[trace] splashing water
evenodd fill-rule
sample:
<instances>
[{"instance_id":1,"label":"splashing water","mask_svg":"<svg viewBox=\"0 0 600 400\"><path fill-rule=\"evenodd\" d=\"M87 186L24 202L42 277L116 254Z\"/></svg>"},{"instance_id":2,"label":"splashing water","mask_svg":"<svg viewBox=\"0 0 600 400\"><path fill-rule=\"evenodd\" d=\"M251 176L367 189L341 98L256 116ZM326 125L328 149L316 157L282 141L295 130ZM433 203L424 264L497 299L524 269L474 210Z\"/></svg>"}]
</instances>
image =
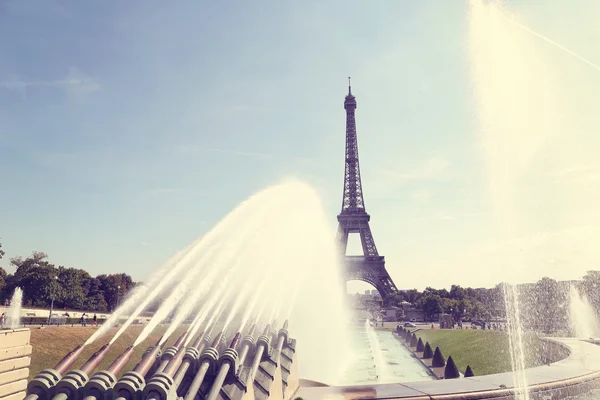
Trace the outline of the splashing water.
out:
<instances>
[{"instance_id":1,"label":"splashing water","mask_svg":"<svg viewBox=\"0 0 600 400\"><path fill-rule=\"evenodd\" d=\"M273 321L286 319L282 312L289 314L290 331L303 347L299 362L301 376L334 384L344 371L340 356L348 353L346 323L349 319L343 304L344 293L335 243L335 227L329 224L318 197L311 187L298 181L291 181L262 190L248 199L217 224L215 228L174 257L141 288L136 290L115 314L127 319L113 338L113 342L137 316L155 302L161 302L154 316L136 340L136 346L166 317L173 315L171 325L163 336L163 341L190 315L195 316L187 330L186 347L200 328L209 336L214 329L226 330L234 322L243 328L250 320L260 325ZM99 337L103 326L89 342ZM263 315L269 313L270 317L266 322ZM111 327L118 318L113 316Z\"/></svg>"},{"instance_id":2,"label":"splashing water","mask_svg":"<svg viewBox=\"0 0 600 400\"><path fill-rule=\"evenodd\" d=\"M520 317L518 293L515 285L504 284L503 287L505 303L507 324L511 361L517 398L524 400L530 400L529 391L527 387L527 379L525 371L526 363L526 355L523 340L523 331Z\"/></svg>"},{"instance_id":3,"label":"splashing water","mask_svg":"<svg viewBox=\"0 0 600 400\"><path fill-rule=\"evenodd\" d=\"M11 329L15 329L21 326L21 313L22 301L23 293L21 288L17 287L14 291L6 317L7 321L7 326Z\"/></svg>"},{"instance_id":4,"label":"splashing water","mask_svg":"<svg viewBox=\"0 0 600 400\"><path fill-rule=\"evenodd\" d=\"M256 289L254 294L250 302L243 315L241 323L237 331L242 332L248 321L251 315L255 310L256 305L258 301L259 296L261 296L263 292L265 286L266 280L262 280L262 281Z\"/></svg>"},{"instance_id":5,"label":"splashing water","mask_svg":"<svg viewBox=\"0 0 600 400\"><path fill-rule=\"evenodd\" d=\"M491 211L496 220L497 234L495 241L503 250L500 257L493 257L496 268L503 268L505 274L512 280L530 280L532 268L536 263L520 246L511 247L517 237L534 234L543 228L535 227L536 221L549 219L536 216L540 209L524 209L528 197L546 197L541 193L532 193L532 181L536 182L538 190L555 190L554 183L547 180L547 166L536 157L544 149L545 160L551 158L547 143L552 142L553 136L561 135L562 121L555 118L563 114L564 107L556 93L557 74L549 63L541 57L539 48L540 42L535 36L515 24L513 16L507 16L507 9L501 1L470 0L469 37L470 76L475 84L476 108L480 126L480 140L486 164L486 178ZM514 382L518 399L529 399L525 370L525 356L518 293L514 286L506 284L503 288ZM564 151L560 149L554 154L557 160L564 157ZM549 251L559 248L561 244L557 243ZM556 216L560 210L553 210Z\"/></svg>"},{"instance_id":6,"label":"splashing water","mask_svg":"<svg viewBox=\"0 0 600 400\"><path fill-rule=\"evenodd\" d=\"M178 253L165 263L165 265L155 273L151 275L147 282L134 288L129 296L126 298L121 307L114 312L101 327L90 336L84 345L88 345L106 334L118 321L118 320L136 306L141 304L145 308L152 299L148 299L149 288L157 285L173 266L192 248L194 244L188 246L185 250ZM143 311L138 307L134 313L136 316ZM119 334L127 328L128 324ZM132 318L130 323L134 320Z\"/></svg>"},{"instance_id":7,"label":"splashing water","mask_svg":"<svg viewBox=\"0 0 600 400\"><path fill-rule=\"evenodd\" d=\"M571 330L576 337L589 339L600 337L600 325L597 314L584 293L580 293L574 285L571 285L569 292L569 317Z\"/></svg>"},{"instance_id":8,"label":"splashing water","mask_svg":"<svg viewBox=\"0 0 600 400\"><path fill-rule=\"evenodd\" d=\"M366 330L368 339L376 369L377 379L378 382L384 382L390 377L389 372L387 367L387 363L384 358L376 333L374 329L371 325L368 319L365 322L365 330Z\"/></svg>"}]
</instances>

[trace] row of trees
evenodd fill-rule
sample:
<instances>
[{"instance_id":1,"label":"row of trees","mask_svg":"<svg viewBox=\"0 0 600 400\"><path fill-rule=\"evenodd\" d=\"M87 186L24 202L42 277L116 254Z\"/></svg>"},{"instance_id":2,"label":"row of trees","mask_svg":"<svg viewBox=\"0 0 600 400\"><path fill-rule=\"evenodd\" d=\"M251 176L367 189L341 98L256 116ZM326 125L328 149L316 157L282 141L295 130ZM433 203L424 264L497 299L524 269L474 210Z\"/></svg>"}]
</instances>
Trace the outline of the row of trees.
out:
<instances>
[{"instance_id":1,"label":"row of trees","mask_svg":"<svg viewBox=\"0 0 600 400\"><path fill-rule=\"evenodd\" d=\"M483 289L463 288L458 285L452 285L450 291L446 289L436 289L428 287L422 292L415 289L399 292L391 296L387 299L391 304L399 306L404 302L409 302L417 308L422 309L426 318L430 320L436 315L440 313L452 314L456 320L474 320L489 319L493 317L504 315L503 293L500 284L491 289Z\"/></svg>"},{"instance_id":2,"label":"row of trees","mask_svg":"<svg viewBox=\"0 0 600 400\"><path fill-rule=\"evenodd\" d=\"M559 281L546 277L535 283L516 285L516 293L519 303L520 320L526 328L538 331L553 332L563 330L569 326L569 302L570 294L574 287L579 293L586 297L596 313L600 315L600 271L588 271L581 281ZM455 320L481 320L502 319L506 318L505 297L506 284L502 283L490 289L482 288L464 288L453 284L450 290L444 289L438 290L428 287L422 293L415 289L399 292L385 299L392 305L400 306L404 302L408 302L424 312L426 319L433 320L434 316L442 312L452 314Z\"/></svg>"},{"instance_id":3,"label":"row of trees","mask_svg":"<svg viewBox=\"0 0 600 400\"><path fill-rule=\"evenodd\" d=\"M16 269L14 274L8 274L4 269L0 267L0 304L4 304L12 295L16 287L21 287L23 291L23 305L37 307L49 307L53 300L55 308L108 312L114 310L126 295L136 284L128 274L104 274L93 277L85 270L54 265L49 262L46 254L42 252L35 252L27 258L17 257L13 258L9 261ZM0 259L5 254L0 250Z\"/></svg>"}]
</instances>

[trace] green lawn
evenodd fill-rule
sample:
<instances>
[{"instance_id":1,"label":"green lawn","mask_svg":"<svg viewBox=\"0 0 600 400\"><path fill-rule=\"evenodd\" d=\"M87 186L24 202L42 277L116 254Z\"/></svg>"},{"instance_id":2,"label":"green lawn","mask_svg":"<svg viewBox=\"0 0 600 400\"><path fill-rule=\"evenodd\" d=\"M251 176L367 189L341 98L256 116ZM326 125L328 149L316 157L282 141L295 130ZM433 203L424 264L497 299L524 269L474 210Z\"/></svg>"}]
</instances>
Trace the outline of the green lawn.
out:
<instances>
[{"instance_id":1,"label":"green lawn","mask_svg":"<svg viewBox=\"0 0 600 400\"><path fill-rule=\"evenodd\" d=\"M470 365L475 375L482 375L506 372L512 370L509 348L509 342L507 332L484 330L455 330L425 329L416 331L416 335L425 342L429 342L432 348L439 347L445 358L452 357L460 371L464 372L466 366ZM526 366L531 367L557 361L567 356L566 352L557 345L543 341L537 335L529 334L525 338L525 348L527 353Z\"/></svg>"},{"instance_id":2,"label":"green lawn","mask_svg":"<svg viewBox=\"0 0 600 400\"><path fill-rule=\"evenodd\" d=\"M87 327L75 326L69 326L38 328L31 328L31 336L32 354L29 379L33 378L37 373L46 368L51 368L76 346L83 343L97 329L88 325ZM107 356L97 370L105 369L122 352L135 341L142 329L140 326L130 326L113 345ZM144 351L158 340L167 327L159 326L151 333L147 339L138 346L123 372L130 370L139 362ZM108 334L86 348L72 368L80 367L90 356L109 340L116 332L118 328L112 328ZM181 327L167 340L167 345L172 344L183 331Z\"/></svg>"}]
</instances>

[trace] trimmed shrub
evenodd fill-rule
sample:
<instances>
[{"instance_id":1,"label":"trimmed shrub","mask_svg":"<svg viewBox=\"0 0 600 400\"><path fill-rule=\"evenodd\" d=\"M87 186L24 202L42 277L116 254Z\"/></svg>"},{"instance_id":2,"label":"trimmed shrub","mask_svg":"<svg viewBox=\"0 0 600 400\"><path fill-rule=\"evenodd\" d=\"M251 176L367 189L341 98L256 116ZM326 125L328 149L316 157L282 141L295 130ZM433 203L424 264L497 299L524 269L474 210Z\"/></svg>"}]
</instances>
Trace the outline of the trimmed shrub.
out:
<instances>
[{"instance_id":1,"label":"trimmed shrub","mask_svg":"<svg viewBox=\"0 0 600 400\"><path fill-rule=\"evenodd\" d=\"M458 378L460 377L460 373L451 356L449 356L446 365L444 372L444 378L447 379L453 379Z\"/></svg>"},{"instance_id":2,"label":"trimmed shrub","mask_svg":"<svg viewBox=\"0 0 600 400\"><path fill-rule=\"evenodd\" d=\"M426 343L423 352L423 359L428 359L433 357L433 352L429 343L427 341Z\"/></svg>"},{"instance_id":3,"label":"trimmed shrub","mask_svg":"<svg viewBox=\"0 0 600 400\"><path fill-rule=\"evenodd\" d=\"M444 367L446 363L444 358L439 347L436 347L433 357L432 362L432 367Z\"/></svg>"},{"instance_id":4,"label":"trimmed shrub","mask_svg":"<svg viewBox=\"0 0 600 400\"><path fill-rule=\"evenodd\" d=\"M416 347L416 351L419 352L423 352L424 350L424 344L421 338L418 338L417 344Z\"/></svg>"},{"instance_id":5,"label":"trimmed shrub","mask_svg":"<svg viewBox=\"0 0 600 400\"><path fill-rule=\"evenodd\" d=\"M411 333L408 329L405 334L404 339L408 342L410 342L411 337Z\"/></svg>"},{"instance_id":6,"label":"trimmed shrub","mask_svg":"<svg viewBox=\"0 0 600 400\"><path fill-rule=\"evenodd\" d=\"M417 339L415 333L413 333L410 340L410 347L416 347L417 343Z\"/></svg>"},{"instance_id":7,"label":"trimmed shrub","mask_svg":"<svg viewBox=\"0 0 600 400\"><path fill-rule=\"evenodd\" d=\"M470 366L468 364L467 366L464 375L464 377L473 377L474 375L474 374Z\"/></svg>"}]
</instances>

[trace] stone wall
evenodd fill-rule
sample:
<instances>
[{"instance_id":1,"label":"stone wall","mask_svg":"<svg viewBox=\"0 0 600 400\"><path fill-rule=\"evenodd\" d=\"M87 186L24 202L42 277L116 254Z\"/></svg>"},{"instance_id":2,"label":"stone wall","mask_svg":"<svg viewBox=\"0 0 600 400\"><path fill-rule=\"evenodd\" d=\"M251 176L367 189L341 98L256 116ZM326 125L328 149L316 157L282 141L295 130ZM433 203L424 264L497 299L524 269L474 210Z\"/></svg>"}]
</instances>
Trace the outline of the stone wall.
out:
<instances>
[{"instance_id":1,"label":"stone wall","mask_svg":"<svg viewBox=\"0 0 600 400\"><path fill-rule=\"evenodd\" d=\"M22 400L25 396L31 358L32 347L30 344L30 333L29 329L22 328L13 330L0 330L0 400Z\"/></svg>"}]
</instances>

